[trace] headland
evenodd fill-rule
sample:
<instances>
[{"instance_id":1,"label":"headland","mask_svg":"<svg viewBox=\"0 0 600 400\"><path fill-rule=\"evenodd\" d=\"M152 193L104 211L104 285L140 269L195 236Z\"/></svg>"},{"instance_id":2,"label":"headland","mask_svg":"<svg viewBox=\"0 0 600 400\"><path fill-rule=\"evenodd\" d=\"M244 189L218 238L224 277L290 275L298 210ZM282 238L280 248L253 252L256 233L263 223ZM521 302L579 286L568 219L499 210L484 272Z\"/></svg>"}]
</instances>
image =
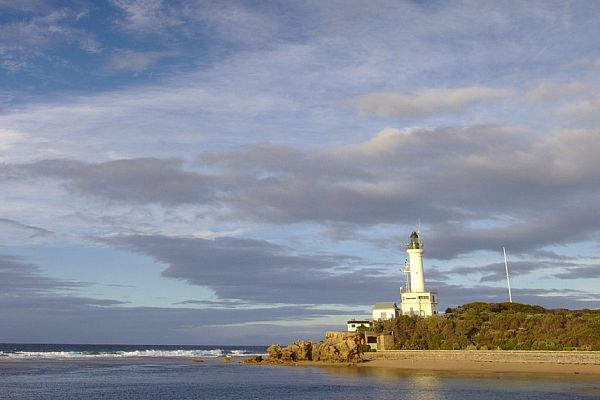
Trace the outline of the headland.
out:
<instances>
[{"instance_id":1,"label":"headland","mask_svg":"<svg viewBox=\"0 0 600 400\"><path fill-rule=\"evenodd\" d=\"M498 372L600 375L600 310L551 310L536 306L514 303L470 303L454 309L448 309L445 314L425 318L403 315L383 321L376 321L371 327L352 332L328 331L321 342L301 340L284 347L275 344L268 348L269 357L264 360L253 360L259 363L294 365L350 365L365 368L375 367L392 369L467 372Z\"/></svg>"}]
</instances>

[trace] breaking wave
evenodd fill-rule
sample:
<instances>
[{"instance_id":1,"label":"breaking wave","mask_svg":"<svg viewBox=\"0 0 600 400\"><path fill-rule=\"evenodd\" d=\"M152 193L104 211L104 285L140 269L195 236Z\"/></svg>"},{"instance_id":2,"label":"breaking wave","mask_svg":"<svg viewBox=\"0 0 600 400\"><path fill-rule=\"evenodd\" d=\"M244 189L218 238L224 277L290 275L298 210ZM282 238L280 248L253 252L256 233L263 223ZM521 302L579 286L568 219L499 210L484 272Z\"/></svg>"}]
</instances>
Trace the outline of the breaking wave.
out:
<instances>
[{"instance_id":1,"label":"breaking wave","mask_svg":"<svg viewBox=\"0 0 600 400\"><path fill-rule=\"evenodd\" d=\"M19 359L76 359L99 358L133 358L137 357L162 358L194 358L198 357L207 358L214 358L226 356L244 356L263 355L263 353L252 352L244 349L208 349L163 350L149 349L144 350L118 351L0 351L0 358Z\"/></svg>"}]
</instances>

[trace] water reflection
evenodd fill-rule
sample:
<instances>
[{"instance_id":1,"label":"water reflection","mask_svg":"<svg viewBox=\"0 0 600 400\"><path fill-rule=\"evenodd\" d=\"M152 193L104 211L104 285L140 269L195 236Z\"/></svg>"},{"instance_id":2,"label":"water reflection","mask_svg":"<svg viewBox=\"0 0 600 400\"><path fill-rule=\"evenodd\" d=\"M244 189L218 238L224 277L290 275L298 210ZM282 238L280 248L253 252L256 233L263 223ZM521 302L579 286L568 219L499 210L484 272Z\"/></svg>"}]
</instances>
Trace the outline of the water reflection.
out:
<instances>
[{"instance_id":1,"label":"water reflection","mask_svg":"<svg viewBox=\"0 0 600 400\"><path fill-rule=\"evenodd\" d=\"M510 399L512 395L528 393L535 398L546 398L546 395L562 393L564 395L600 397L600 383L595 376L534 374L516 373L486 373L410 370L392 368L366 367L332 367L323 367L328 373L358 381L369 382L374 399L389 399L390 391L396 393L397 399L424 400L435 400L455 397L457 391L466 391L476 398L489 398L490 393L502 393L501 398Z\"/></svg>"}]
</instances>

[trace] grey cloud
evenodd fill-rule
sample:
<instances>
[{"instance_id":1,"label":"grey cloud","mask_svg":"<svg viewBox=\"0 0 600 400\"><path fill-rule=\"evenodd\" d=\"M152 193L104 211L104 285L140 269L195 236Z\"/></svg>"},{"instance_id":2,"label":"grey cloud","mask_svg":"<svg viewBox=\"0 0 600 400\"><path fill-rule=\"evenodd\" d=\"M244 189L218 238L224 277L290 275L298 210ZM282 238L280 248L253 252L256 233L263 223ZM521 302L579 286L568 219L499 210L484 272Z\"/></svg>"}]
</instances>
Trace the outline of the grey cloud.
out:
<instances>
[{"instance_id":1,"label":"grey cloud","mask_svg":"<svg viewBox=\"0 0 600 400\"><path fill-rule=\"evenodd\" d=\"M259 240L222 237L213 239L185 238L158 236L126 236L103 239L106 243L151 256L168 266L161 274L166 277L180 279L195 285L206 286L215 292L220 299L235 299L247 302L265 303L312 304L370 304L377 301L373 293L385 292L393 296L398 290L400 282L389 279L380 269L368 267L359 268L354 266L357 261L354 257L317 255L296 255L290 249Z\"/></svg>"},{"instance_id":2,"label":"grey cloud","mask_svg":"<svg viewBox=\"0 0 600 400\"><path fill-rule=\"evenodd\" d=\"M263 341L292 331L284 327L275 332L264 331L264 337L253 337L246 335L236 335L239 329L227 326L268 321L272 324L293 319L302 320L347 314L349 310L298 305L235 308L230 306L233 301L225 301L205 308L206 304L198 304L194 301L186 302L190 307L166 308L132 307L119 300L90 298L76 295L75 291L90 286L85 283L45 277L38 266L11 255L0 255L0 337L7 342L64 343L84 342L89 343L214 343L225 344L237 340L250 344L269 344ZM207 342L207 329L211 332L219 332L223 339L215 342ZM304 328L311 330L309 321ZM320 332L312 326L314 334Z\"/></svg>"},{"instance_id":3,"label":"grey cloud","mask_svg":"<svg viewBox=\"0 0 600 400\"><path fill-rule=\"evenodd\" d=\"M589 98L589 99L572 102L563 106L558 109L558 115L569 120L573 126L596 127L600 119L599 115L600 111L600 98Z\"/></svg>"},{"instance_id":4,"label":"grey cloud","mask_svg":"<svg viewBox=\"0 0 600 400\"><path fill-rule=\"evenodd\" d=\"M554 274L553 276L560 279L591 279L600 278L600 263L595 265L589 265L577 267L572 267L567 269L566 271Z\"/></svg>"},{"instance_id":5,"label":"grey cloud","mask_svg":"<svg viewBox=\"0 0 600 400\"><path fill-rule=\"evenodd\" d=\"M543 81L536 87L527 92L525 96L528 101L537 103L542 102L548 102L561 100L569 96L581 93L585 90L585 85L579 82L572 82L564 83L548 81Z\"/></svg>"},{"instance_id":6,"label":"grey cloud","mask_svg":"<svg viewBox=\"0 0 600 400\"><path fill-rule=\"evenodd\" d=\"M12 244L21 245L30 245L30 244L43 242L49 239L53 236L53 232L40 227L24 224L14 220L5 218L0 218L0 243L4 245Z\"/></svg>"},{"instance_id":7,"label":"grey cloud","mask_svg":"<svg viewBox=\"0 0 600 400\"><path fill-rule=\"evenodd\" d=\"M0 296L9 298L13 296L24 294L33 294L45 295L52 293L67 291L87 286L85 283L48 278L41 275L39 267L35 265L23 261L21 258L10 255L6 255L0 254Z\"/></svg>"},{"instance_id":8,"label":"grey cloud","mask_svg":"<svg viewBox=\"0 0 600 400\"><path fill-rule=\"evenodd\" d=\"M172 305L179 305L202 306L208 308L214 307L215 308L234 308L248 306L251 304L234 299L214 300L195 300L191 299L183 301L174 303Z\"/></svg>"},{"instance_id":9,"label":"grey cloud","mask_svg":"<svg viewBox=\"0 0 600 400\"><path fill-rule=\"evenodd\" d=\"M52 160L18 166L6 165L3 173L16 179L25 171L30 175L63 179L71 191L137 204L158 203L168 206L183 204L212 205L231 221L254 221L280 224L310 222L349 231L357 227L369 228L379 224L413 225L418 218L424 223L434 258L446 258L478 250L496 250L503 245L517 252L530 252L550 245L574 243L594 238L600 227L600 216L595 205L600 194L600 165L598 132L594 130L564 130L545 136L513 127L487 126L427 129L385 129L370 140L354 145L312 150L275 145L254 145L231 151L202 153L191 170L184 170L181 161L169 159L127 159L94 164L74 161ZM353 236L334 230L329 233L340 239Z\"/></svg>"},{"instance_id":10,"label":"grey cloud","mask_svg":"<svg viewBox=\"0 0 600 400\"><path fill-rule=\"evenodd\" d=\"M413 117L418 116L427 116L442 113L455 113L463 111L472 102L494 100L511 96L511 90L482 87L467 87L454 89L432 89L424 90L412 97L403 94L384 92L370 93L359 98L354 102L361 115L374 115L386 117L395 116Z\"/></svg>"},{"instance_id":11,"label":"grey cloud","mask_svg":"<svg viewBox=\"0 0 600 400\"><path fill-rule=\"evenodd\" d=\"M480 278L480 282L497 282L506 279L505 272L505 267L503 262L498 262L480 266L465 266L455 267L443 273L454 275L460 275L477 274L484 275ZM546 263L527 261L510 261L510 274L514 276L519 275L524 275L540 269L555 267L555 265L550 265Z\"/></svg>"},{"instance_id":12,"label":"grey cloud","mask_svg":"<svg viewBox=\"0 0 600 400\"><path fill-rule=\"evenodd\" d=\"M264 345L274 342L286 342L301 337L320 339L324 329L343 329L342 321L347 317L367 314L373 293L387 300L397 297L397 288L388 277L372 276L367 279L363 276L343 277L334 282L324 274L325 286L311 292L302 275L288 275L302 290L312 293L314 301L328 301L332 299L357 306L352 308L297 305L293 304L284 305L244 307L231 307L231 303L239 303L235 298L218 300L211 306L201 301L184 302L191 307L165 308L131 307L117 300L89 298L63 295L62 291L79 286L79 284L40 276L38 267L11 256L3 255L0 260L0 337L9 342L43 342L132 343L255 344ZM597 295L581 291L550 289L516 289L512 291L516 301L543 305L549 307L592 308L600 306ZM465 287L438 282L429 282L431 289L437 289L443 302L442 308L459 305L469 301L506 301L505 288L484 286ZM237 289L230 294L246 294L245 281L253 282L252 271L247 270L244 275L231 274L229 283ZM232 241L231 245L249 249L262 249L266 252L282 251L282 247L251 241ZM310 320L326 318L340 321L340 325L320 325ZM339 296L323 296L318 293L340 291ZM179 251L186 254L188 245L179 243ZM296 297L294 293L291 297L293 301L307 300L301 296ZM220 271L211 269L206 274L218 275ZM197 270L207 266L199 259ZM279 284L275 275L272 286ZM290 297L279 295L283 301ZM177 242L171 242L172 247L177 247ZM299 267L292 262L292 269ZM14 284L22 285L14 290ZM357 282L347 285L348 280ZM201 274L193 273L197 279ZM209 284L214 278L207 278ZM355 303L355 296L361 301Z\"/></svg>"},{"instance_id":13,"label":"grey cloud","mask_svg":"<svg viewBox=\"0 0 600 400\"><path fill-rule=\"evenodd\" d=\"M533 257L540 259L545 259L562 261L571 260L574 258L570 256L561 255L553 251L543 250L535 250L527 253Z\"/></svg>"},{"instance_id":14,"label":"grey cloud","mask_svg":"<svg viewBox=\"0 0 600 400\"><path fill-rule=\"evenodd\" d=\"M346 224L371 225L381 223L396 223L413 224L417 218L430 225L427 235L436 251L435 256L449 258L457 254L477 250L493 250L505 245L516 251L532 250L559 243L570 243L590 239L600 226L600 221L594 205L600 190L597 132L591 131L560 131L546 138L537 137L523 130L499 127L472 127L408 130L385 130L371 140L356 146L341 147L322 152L298 154L286 150L251 148L247 153L239 152L221 155L221 163L229 173L246 172L253 185L231 202L241 219L249 215L261 220L280 222L312 221L328 224ZM488 220L489 228L465 228L464 221ZM262 180L252 180L253 174L263 176Z\"/></svg>"},{"instance_id":15,"label":"grey cloud","mask_svg":"<svg viewBox=\"0 0 600 400\"><path fill-rule=\"evenodd\" d=\"M46 160L22 166L22 170L33 176L55 178L65 180L69 189L84 194L133 203L150 203L154 202L169 205L188 203L198 203L202 204L214 202L215 181L212 177L182 170L180 160L172 159L137 158L139 159L119 160L93 164L70 160Z\"/></svg>"},{"instance_id":16,"label":"grey cloud","mask_svg":"<svg viewBox=\"0 0 600 400\"><path fill-rule=\"evenodd\" d=\"M559 244L566 245L595 239L600 226L600 215L597 215L593 206L593 195L588 200L581 202L582 207L577 209L568 207L563 209L557 208L552 215L545 218L541 217L532 217L505 227L469 229L455 224L439 225L427 233L428 246L432 257L440 259L450 259L458 255L479 250L500 251L503 245L511 252L519 254L531 252L532 250ZM550 210L550 206L545 206Z\"/></svg>"},{"instance_id":17,"label":"grey cloud","mask_svg":"<svg viewBox=\"0 0 600 400\"><path fill-rule=\"evenodd\" d=\"M600 308L600 295L583 291L566 289L545 289L523 288L512 288L513 301L521 303L541 305L548 308L568 308L572 309L591 308ZM441 307L453 307L461 305L468 302L480 301L487 302L503 302L508 301L508 296L507 289L503 287L480 285L469 287L439 282L436 285L440 298L444 303Z\"/></svg>"},{"instance_id":18,"label":"grey cloud","mask_svg":"<svg viewBox=\"0 0 600 400\"><path fill-rule=\"evenodd\" d=\"M317 256L294 256L290 249L273 245L265 242L247 239L223 238L212 240L162 237L158 236L132 236L108 239L108 243L148 255L167 265L162 276L185 280L189 283L208 287L216 293L220 300L208 301L188 300L184 304L215 308L223 307L246 309L248 304L259 303L370 305L377 301L395 299L403 282L399 270L391 272L365 266L350 268L346 266L343 257L339 260ZM446 284L449 275L471 273L483 275L482 283L504 280L504 267L502 263L492 263L481 267L458 267L446 272L433 267L428 270L428 288L437 289L444 304L461 304L467 301L503 301L505 288L481 285L470 288ZM575 290L557 289L532 289L516 288L515 292L524 302L528 301L547 306L589 307L600 302L598 295ZM570 265L521 261L510 262L512 275L525 274L544 268L558 268Z\"/></svg>"},{"instance_id":19,"label":"grey cloud","mask_svg":"<svg viewBox=\"0 0 600 400\"><path fill-rule=\"evenodd\" d=\"M77 304L77 298L67 298L64 302L44 303L44 299L20 304L14 302L6 303L0 298L0 319L4 322L0 326L0 334L4 340L11 342L34 342L74 343L83 341L87 343L109 343L170 344L175 343L208 344L246 344L267 345L276 337L289 341L298 337L293 334L292 329L281 326L281 322L291 320L306 320L306 324L293 328L293 331L309 330L316 335L322 335L323 327L312 327L309 319L314 318L346 315L347 311L331 309L312 309L305 307L282 307L251 309L213 309L167 308L96 306L92 304ZM254 336L241 327L248 325L255 325L253 331L257 332L256 325L261 321L270 328L258 330L262 335Z\"/></svg>"}]
</instances>

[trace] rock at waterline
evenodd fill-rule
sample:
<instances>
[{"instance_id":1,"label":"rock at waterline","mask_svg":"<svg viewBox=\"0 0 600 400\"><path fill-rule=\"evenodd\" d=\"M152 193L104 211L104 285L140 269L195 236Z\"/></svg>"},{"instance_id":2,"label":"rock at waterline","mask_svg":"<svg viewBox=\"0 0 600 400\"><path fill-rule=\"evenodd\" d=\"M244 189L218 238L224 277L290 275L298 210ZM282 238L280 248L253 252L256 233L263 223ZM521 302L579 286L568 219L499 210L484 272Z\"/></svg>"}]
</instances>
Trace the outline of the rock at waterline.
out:
<instances>
[{"instance_id":1,"label":"rock at waterline","mask_svg":"<svg viewBox=\"0 0 600 400\"><path fill-rule=\"evenodd\" d=\"M267 361L271 363L287 363L301 361L316 361L328 363L353 363L361 361L359 346L364 343L364 339L362 335L352 333L330 331L325 334L325 340L320 342L314 342L303 340L297 341L285 347L275 344L271 345L267 350L269 356Z\"/></svg>"},{"instance_id":2,"label":"rock at waterline","mask_svg":"<svg viewBox=\"0 0 600 400\"><path fill-rule=\"evenodd\" d=\"M243 361L245 364L261 364L264 360L262 356L254 356L248 358Z\"/></svg>"}]
</instances>

